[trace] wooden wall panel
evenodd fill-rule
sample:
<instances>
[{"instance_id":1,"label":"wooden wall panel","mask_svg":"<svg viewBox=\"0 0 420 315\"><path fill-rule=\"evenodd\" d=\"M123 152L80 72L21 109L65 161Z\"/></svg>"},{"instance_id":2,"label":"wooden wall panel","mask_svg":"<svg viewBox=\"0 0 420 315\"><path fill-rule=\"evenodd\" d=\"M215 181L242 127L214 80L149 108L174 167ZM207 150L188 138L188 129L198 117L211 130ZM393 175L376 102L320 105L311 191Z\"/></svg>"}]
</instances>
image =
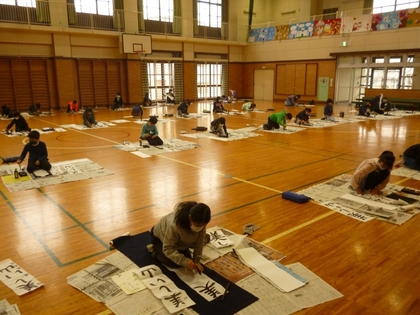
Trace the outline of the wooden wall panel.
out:
<instances>
[{"instance_id":1,"label":"wooden wall panel","mask_svg":"<svg viewBox=\"0 0 420 315\"><path fill-rule=\"evenodd\" d=\"M129 105L128 100L129 99L128 94L128 87L126 61L119 60L119 65L120 85L120 91L122 95L124 103L125 104ZM141 102L143 99L144 98L141 98Z\"/></svg>"},{"instance_id":2,"label":"wooden wall panel","mask_svg":"<svg viewBox=\"0 0 420 315\"><path fill-rule=\"evenodd\" d=\"M294 77L295 86L294 93L291 94L301 95L305 95L306 75L306 64L296 64L295 67L295 79Z\"/></svg>"},{"instance_id":3,"label":"wooden wall panel","mask_svg":"<svg viewBox=\"0 0 420 315\"><path fill-rule=\"evenodd\" d=\"M244 94L242 86L243 86L242 82L243 78L243 68L242 64L238 63L230 63L232 64L228 64L228 89L231 90L235 90L237 94L237 97L242 98Z\"/></svg>"},{"instance_id":4,"label":"wooden wall panel","mask_svg":"<svg viewBox=\"0 0 420 315\"><path fill-rule=\"evenodd\" d=\"M77 84L77 79L76 64L75 60L71 59L59 59L55 59L56 81L57 87L58 103L57 107L63 109L67 107L68 102L75 99L79 99L78 95L74 91L78 91Z\"/></svg>"},{"instance_id":5,"label":"wooden wall panel","mask_svg":"<svg viewBox=\"0 0 420 315\"><path fill-rule=\"evenodd\" d=\"M318 64L314 63L315 64L306 64L306 78L305 91L304 95L312 96L316 96L317 92L317 68Z\"/></svg>"},{"instance_id":6,"label":"wooden wall panel","mask_svg":"<svg viewBox=\"0 0 420 315\"><path fill-rule=\"evenodd\" d=\"M268 63L249 63L243 64L243 84L242 88L244 92L243 98L253 98L254 79L253 74L255 69L275 69L275 83L274 100L285 100L290 94L300 94L295 91L301 92L301 102L306 102L315 99L317 94L317 81L318 77L323 76L333 79L335 78L336 66L336 60L319 60L321 61L301 62L284 62L280 63L276 62ZM334 85L333 83L328 92L328 97L334 99ZM306 74L305 78L296 79L295 73L297 73L298 78L300 73L305 72ZM296 67L303 70L296 70ZM302 69L306 66L306 70ZM305 89L302 91L302 86Z\"/></svg>"},{"instance_id":7,"label":"wooden wall panel","mask_svg":"<svg viewBox=\"0 0 420 315\"><path fill-rule=\"evenodd\" d=\"M196 91L196 82L195 67L195 63L193 62L184 62L183 65L183 78L184 82L183 87L183 91L184 99L188 99L193 100L195 99Z\"/></svg>"},{"instance_id":8,"label":"wooden wall panel","mask_svg":"<svg viewBox=\"0 0 420 315\"><path fill-rule=\"evenodd\" d=\"M13 76L12 63L10 59L0 59L0 68L2 72L2 77L0 87L1 103L0 105L6 105L15 110L16 108L15 96L13 82Z\"/></svg>"},{"instance_id":9,"label":"wooden wall panel","mask_svg":"<svg viewBox=\"0 0 420 315\"><path fill-rule=\"evenodd\" d=\"M376 89L368 88L366 89L365 90L365 96L368 97L374 97L380 94L381 93L385 96L391 98L399 98L404 99L402 98L413 99L420 99L420 90L396 89Z\"/></svg>"},{"instance_id":10,"label":"wooden wall panel","mask_svg":"<svg viewBox=\"0 0 420 315\"><path fill-rule=\"evenodd\" d=\"M94 73L94 68L93 61L87 60L79 60L78 65L78 79L80 94L79 106L87 107L88 106L96 106L95 95L95 91L96 93L94 81L95 80Z\"/></svg>"},{"instance_id":11,"label":"wooden wall panel","mask_svg":"<svg viewBox=\"0 0 420 315\"><path fill-rule=\"evenodd\" d=\"M295 77L296 65L294 64L286 64L286 78L284 90L285 94L290 95L295 94Z\"/></svg>"},{"instance_id":12,"label":"wooden wall panel","mask_svg":"<svg viewBox=\"0 0 420 315\"><path fill-rule=\"evenodd\" d=\"M127 74L127 80L128 98L129 99L125 102L130 104L141 103L143 100L143 93L141 77L141 62L134 60L127 60L126 68Z\"/></svg>"},{"instance_id":13,"label":"wooden wall panel","mask_svg":"<svg viewBox=\"0 0 420 315\"><path fill-rule=\"evenodd\" d=\"M286 75L286 65L282 64L276 66L276 80L275 85L276 87L275 94L285 94L285 87L287 78Z\"/></svg>"},{"instance_id":14,"label":"wooden wall panel","mask_svg":"<svg viewBox=\"0 0 420 315\"><path fill-rule=\"evenodd\" d=\"M107 83L108 97L107 103L110 104L112 103L115 96L117 92L120 92L124 101L125 101L125 95L124 91L121 91L121 82L120 61L114 60L108 60L107 63L107 67L106 71L107 75Z\"/></svg>"},{"instance_id":15,"label":"wooden wall panel","mask_svg":"<svg viewBox=\"0 0 420 315\"><path fill-rule=\"evenodd\" d=\"M45 59L38 60L34 59L35 60L30 60L30 72L32 87L33 103L40 103L44 109L50 109L51 107L49 92L49 85L48 78L47 63Z\"/></svg>"},{"instance_id":16,"label":"wooden wall panel","mask_svg":"<svg viewBox=\"0 0 420 315\"><path fill-rule=\"evenodd\" d=\"M48 109L55 109L59 108L59 103L58 99L57 86L55 78L55 73L56 73L54 60L52 59L47 59L46 62L47 68L48 86L50 101L50 108ZM46 108L41 102L41 110L45 110Z\"/></svg>"},{"instance_id":17,"label":"wooden wall panel","mask_svg":"<svg viewBox=\"0 0 420 315\"><path fill-rule=\"evenodd\" d=\"M335 83L333 79L335 78L336 74L336 60L329 60L327 61L322 61L318 62L317 77L317 78L322 77L329 77L330 79L330 85L328 91L328 98L330 98L334 100L334 89Z\"/></svg>"},{"instance_id":18,"label":"wooden wall panel","mask_svg":"<svg viewBox=\"0 0 420 315\"><path fill-rule=\"evenodd\" d=\"M94 85L95 93L95 101L94 105L96 106L105 107L110 104L108 101L108 94L107 71L107 67L106 60L98 60L93 62Z\"/></svg>"},{"instance_id":19,"label":"wooden wall panel","mask_svg":"<svg viewBox=\"0 0 420 315\"><path fill-rule=\"evenodd\" d=\"M28 111L29 107L33 101L31 86L30 65L29 60L21 59L13 59L12 63L13 75L13 81L15 94L16 106L17 111Z\"/></svg>"}]
</instances>

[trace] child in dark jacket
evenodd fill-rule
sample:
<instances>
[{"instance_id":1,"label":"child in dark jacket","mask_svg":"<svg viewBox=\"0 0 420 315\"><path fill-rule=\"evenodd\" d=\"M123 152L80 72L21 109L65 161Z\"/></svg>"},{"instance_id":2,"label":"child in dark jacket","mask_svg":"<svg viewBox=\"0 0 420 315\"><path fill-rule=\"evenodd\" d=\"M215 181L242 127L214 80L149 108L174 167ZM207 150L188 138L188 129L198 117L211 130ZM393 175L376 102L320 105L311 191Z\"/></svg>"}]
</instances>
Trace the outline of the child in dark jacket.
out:
<instances>
[{"instance_id":1,"label":"child in dark jacket","mask_svg":"<svg viewBox=\"0 0 420 315\"><path fill-rule=\"evenodd\" d=\"M178 113L178 116L181 117L185 115L186 116L190 115L189 114L188 111L188 107L189 107L191 103L189 99L187 99L180 103L180 104L177 109Z\"/></svg>"},{"instance_id":2,"label":"child in dark jacket","mask_svg":"<svg viewBox=\"0 0 420 315\"><path fill-rule=\"evenodd\" d=\"M28 134L29 142L30 143L26 144L17 162L20 165L25 158L28 152L29 153L29 157L28 161L27 170L29 173L33 173L37 169L43 169L48 172L49 172L52 166L49 162L47 148L44 142L39 141L40 135L38 131L33 130Z\"/></svg>"},{"instance_id":3,"label":"child in dark jacket","mask_svg":"<svg viewBox=\"0 0 420 315\"><path fill-rule=\"evenodd\" d=\"M221 103L220 97L217 97L215 102L213 104L213 112L216 113L223 113L227 112L223 106L222 101Z\"/></svg>"},{"instance_id":4,"label":"child in dark jacket","mask_svg":"<svg viewBox=\"0 0 420 315\"><path fill-rule=\"evenodd\" d=\"M221 118L216 119L211 122L210 132L215 134L219 136L220 137L228 137L228 134L226 125L226 121L224 117L219 117Z\"/></svg>"},{"instance_id":5,"label":"child in dark jacket","mask_svg":"<svg viewBox=\"0 0 420 315\"><path fill-rule=\"evenodd\" d=\"M296 117L295 122L296 123L300 125L310 125L309 120L311 112L311 109L309 108L304 108L306 109L298 113Z\"/></svg>"},{"instance_id":6,"label":"child in dark jacket","mask_svg":"<svg viewBox=\"0 0 420 315\"><path fill-rule=\"evenodd\" d=\"M324 108L324 119L327 120L334 120L333 113L333 100L329 98L326 103L325 107Z\"/></svg>"},{"instance_id":7,"label":"child in dark jacket","mask_svg":"<svg viewBox=\"0 0 420 315\"><path fill-rule=\"evenodd\" d=\"M15 112L14 115L14 117L10 124L6 127L6 132L10 132L9 131L15 124L15 131L18 132L30 132L31 130L31 128L29 128L28 124L25 119L19 112Z\"/></svg>"},{"instance_id":8,"label":"child in dark jacket","mask_svg":"<svg viewBox=\"0 0 420 315\"><path fill-rule=\"evenodd\" d=\"M13 116L13 112L10 107L6 105L2 105L2 117L8 118L12 118Z\"/></svg>"}]
</instances>

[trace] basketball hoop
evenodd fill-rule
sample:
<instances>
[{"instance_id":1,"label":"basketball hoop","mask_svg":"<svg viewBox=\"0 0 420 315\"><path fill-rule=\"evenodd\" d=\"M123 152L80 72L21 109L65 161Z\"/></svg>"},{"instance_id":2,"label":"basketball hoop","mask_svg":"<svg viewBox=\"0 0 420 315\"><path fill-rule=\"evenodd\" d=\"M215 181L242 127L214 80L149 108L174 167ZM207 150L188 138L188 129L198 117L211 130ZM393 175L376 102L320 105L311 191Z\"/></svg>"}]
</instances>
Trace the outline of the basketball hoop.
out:
<instances>
[{"instance_id":1,"label":"basketball hoop","mask_svg":"<svg viewBox=\"0 0 420 315\"><path fill-rule=\"evenodd\" d=\"M143 50L136 50L135 53L137 53L140 58L141 59L143 60L145 58L146 54L147 53Z\"/></svg>"}]
</instances>

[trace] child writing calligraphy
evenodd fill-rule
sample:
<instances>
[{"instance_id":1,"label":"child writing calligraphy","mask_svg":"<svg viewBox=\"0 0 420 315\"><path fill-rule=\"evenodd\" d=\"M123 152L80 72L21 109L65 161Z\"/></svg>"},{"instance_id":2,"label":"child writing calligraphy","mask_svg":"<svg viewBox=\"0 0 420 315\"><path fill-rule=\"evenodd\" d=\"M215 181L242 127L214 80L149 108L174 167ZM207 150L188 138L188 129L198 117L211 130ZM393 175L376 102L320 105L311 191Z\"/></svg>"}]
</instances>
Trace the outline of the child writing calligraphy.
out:
<instances>
[{"instance_id":1,"label":"child writing calligraphy","mask_svg":"<svg viewBox=\"0 0 420 315\"><path fill-rule=\"evenodd\" d=\"M161 218L159 222L151 229L152 239L152 243L147 246L148 251L151 252L152 257L158 260L169 267L176 268L185 267L194 272L202 273L204 269L200 262L203 250L204 242L206 235L206 225L210 222L211 216L211 209L205 204L191 201L177 203L173 212ZM195 250L191 256L190 246Z\"/></svg>"}]
</instances>

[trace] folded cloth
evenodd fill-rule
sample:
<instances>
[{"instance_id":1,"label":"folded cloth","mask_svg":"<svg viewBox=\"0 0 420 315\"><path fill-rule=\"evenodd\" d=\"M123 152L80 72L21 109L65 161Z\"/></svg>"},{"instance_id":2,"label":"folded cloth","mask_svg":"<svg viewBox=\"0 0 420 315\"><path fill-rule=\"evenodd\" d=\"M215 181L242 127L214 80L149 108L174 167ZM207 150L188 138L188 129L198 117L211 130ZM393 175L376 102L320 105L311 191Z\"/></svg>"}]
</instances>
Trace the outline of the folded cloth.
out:
<instances>
[{"instance_id":1,"label":"folded cloth","mask_svg":"<svg viewBox=\"0 0 420 315\"><path fill-rule=\"evenodd\" d=\"M311 198L302 194L297 194L290 191L286 191L282 193L282 198L285 199L299 203L304 203L308 202Z\"/></svg>"},{"instance_id":2,"label":"folded cloth","mask_svg":"<svg viewBox=\"0 0 420 315\"><path fill-rule=\"evenodd\" d=\"M250 223L249 223L245 225L243 229L243 233L245 234L252 235L254 231L259 229L260 227L254 224Z\"/></svg>"}]
</instances>

